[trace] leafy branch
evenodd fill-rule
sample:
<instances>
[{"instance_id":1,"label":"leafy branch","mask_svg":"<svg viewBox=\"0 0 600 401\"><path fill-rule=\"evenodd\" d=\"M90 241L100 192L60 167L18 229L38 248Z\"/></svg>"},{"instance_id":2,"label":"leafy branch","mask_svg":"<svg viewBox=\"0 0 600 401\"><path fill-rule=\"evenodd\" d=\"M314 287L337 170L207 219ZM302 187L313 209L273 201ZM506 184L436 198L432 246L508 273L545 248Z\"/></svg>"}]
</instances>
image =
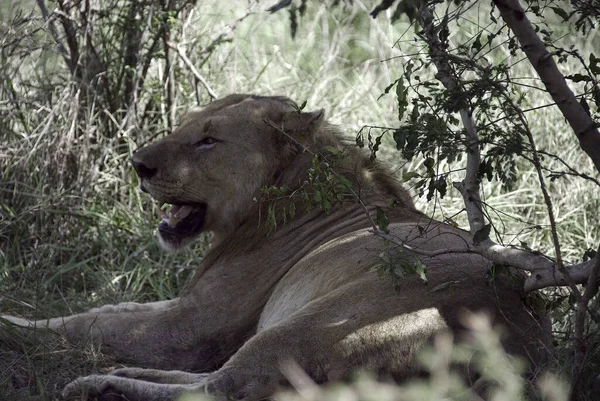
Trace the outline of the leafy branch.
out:
<instances>
[{"instance_id":1,"label":"leafy branch","mask_svg":"<svg viewBox=\"0 0 600 401\"><path fill-rule=\"evenodd\" d=\"M586 112L566 83L564 76L560 73L552 56L547 50L534 28L527 17L525 12L517 0L493 0L503 19L519 41L521 48L540 77L546 88L577 136L581 147L588 155L595 165L597 170L600 171L600 132L598 128L598 123L594 122L588 112Z\"/></svg>"},{"instance_id":2,"label":"leafy branch","mask_svg":"<svg viewBox=\"0 0 600 401\"><path fill-rule=\"evenodd\" d=\"M552 203L546 187L539 154L523 113L508 96L504 96L505 103L515 111L521 124L521 128L529 142L532 162L536 170L550 221L552 238L556 255L556 262L526 251L511 250L495 243L489 237L489 225L481 226L483 219L479 189L478 173L481 169L480 146L472 109L464 102L460 114L465 129L467 161L465 180L454 185L460 192L465 203L475 250L496 264L508 265L521 268L526 264L530 265L532 273L525 283L525 291L539 288L543 285L568 285L578 304L574 331L575 343L574 351L573 380L571 387L571 398L575 399L587 355L583 335L589 301L597 294L600 265L599 253L590 261L567 267L563 263ZM516 0L496 1L502 17L521 43L521 47L542 79L546 88L576 133L582 147L600 171L600 136L596 124L576 100L556 65ZM419 10L419 22L423 29L420 37L429 45L429 55L438 72L436 76L450 93L463 91L460 75L452 65L453 58L448 54L447 45L440 38L446 26L444 21L437 27L434 23L432 3L423 2ZM582 295L576 284L588 284ZM538 266L531 266L533 260Z\"/></svg>"}]
</instances>

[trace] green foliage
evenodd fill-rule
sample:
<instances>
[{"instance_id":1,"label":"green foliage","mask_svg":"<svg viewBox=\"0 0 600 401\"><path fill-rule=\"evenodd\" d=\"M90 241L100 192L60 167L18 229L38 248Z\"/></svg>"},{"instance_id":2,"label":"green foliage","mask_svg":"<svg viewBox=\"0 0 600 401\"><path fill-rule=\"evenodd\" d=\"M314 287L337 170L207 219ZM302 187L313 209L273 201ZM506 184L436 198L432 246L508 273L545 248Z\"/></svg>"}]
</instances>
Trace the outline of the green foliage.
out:
<instances>
[{"instance_id":1,"label":"green foliage","mask_svg":"<svg viewBox=\"0 0 600 401\"><path fill-rule=\"evenodd\" d=\"M427 274L427 267L419 260L407 255L404 251L395 244L387 240L384 240L384 246L379 255L379 262L376 266L376 270L380 275L391 277L393 283L397 290L401 292L402 286L402 278L415 275L420 278L424 285L428 283Z\"/></svg>"},{"instance_id":2,"label":"green foliage","mask_svg":"<svg viewBox=\"0 0 600 401\"><path fill-rule=\"evenodd\" d=\"M354 185L350 179L336 171L342 164L346 156L343 151L335 147L327 146L319 152L313 154L311 167L307 171L307 178L299 187L292 190L286 187L278 187L274 186L261 188L262 196L261 201L267 204L267 225L271 231L276 231L278 224L284 224L289 219L293 219L296 214L296 208L302 206L306 212L316 207L329 214L333 207L348 201L356 201Z\"/></svg>"}]
</instances>

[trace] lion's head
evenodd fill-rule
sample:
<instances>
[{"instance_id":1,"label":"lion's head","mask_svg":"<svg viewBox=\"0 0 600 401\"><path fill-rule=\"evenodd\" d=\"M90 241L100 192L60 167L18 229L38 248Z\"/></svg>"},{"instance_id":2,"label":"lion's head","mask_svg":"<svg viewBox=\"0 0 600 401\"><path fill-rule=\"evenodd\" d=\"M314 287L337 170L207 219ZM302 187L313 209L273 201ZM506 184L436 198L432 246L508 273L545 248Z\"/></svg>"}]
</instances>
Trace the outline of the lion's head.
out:
<instances>
[{"instance_id":1,"label":"lion's head","mask_svg":"<svg viewBox=\"0 0 600 401\"><path fill-rule=\"evenodd\" d=\"M136 152L133 156L132 162L139 178L140 188L159 201L173 205L164 220L159 226L159 236L164 247L172 250L182 248L203 231L211 231L222 238L234 231L248 216L260 198L261 187L279 184L284 180L286 185L293 187L303 178L310 163L310 156L305 153L306 148L327 146L344 147L331 127L323 123L323 111L301 112L293 101L284 97L266 97L250 95L231 95L214 102L205 107L191 110L183 117L181 125L169 136ZM412 204L405 192L399 195L408 205ZM362 164L368 164L368 159L361 156Z\"/></svg>"}]
</instances>

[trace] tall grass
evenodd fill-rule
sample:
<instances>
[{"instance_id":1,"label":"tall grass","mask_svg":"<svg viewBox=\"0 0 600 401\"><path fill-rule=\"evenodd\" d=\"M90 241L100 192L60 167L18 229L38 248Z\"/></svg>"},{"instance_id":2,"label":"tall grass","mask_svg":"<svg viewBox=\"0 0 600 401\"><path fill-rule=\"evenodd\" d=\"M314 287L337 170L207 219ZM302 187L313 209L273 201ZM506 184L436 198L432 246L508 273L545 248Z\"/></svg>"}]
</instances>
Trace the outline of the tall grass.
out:
<instances>
[{"instance_id":1,"label":"tall grass","mask_svg":"<svg viewBox=\"0 0 600 401\"><path fill-rule=\"evenodd\" d=\"M92 306L129 300L144 301L174 298L207 247L205 239L183 253L170 254L160 251L154 238L159 206L136 188L137 181L127 161L134 150L166 134L170 127L170 110L164 106L166 97L164 60L156 58L149 67L138 105L157 104L153 117L140 124L143 108L107 112L89 88L73 79L59 53L38 8L1 1L0 138L0 312L39 318L80 312ZM415 32L406 20L392 25L385 14L374 21L367 15L374 3L356 0L334 9L313 3L301 22L296 39L291 40L286 13L270 14L263 11L266 5L248 2L203 1L176 26L174 41L181 42L192 62L201 60L197 70L220 97L233 92L286 95L300 102L307 101L307 109L325 108L329 120L339 125L351 140L363 125L398 126L396 100L391 94L381 96L388 85L401 75L405 56L422 50L409 45ZM41 342L20 338L0 325L0 399L34 396L41 400L55 399L62 383L78 375L111 365L93 349L70 348L57 338ZM485 186L485 200L497 213L504 243L523 244L552 255L547 216L533 167L523 163L515 190L506 193L495 183ZM552 181L550 188L566 260L579 261L584 250L600 243L598 188L584 180L569 178ZM594 170L555 106L538 110L529 120L540 149L552 151L580 171L589 173ZM209 103L209 95L182 60L173 53L170 60L175 66L172 108L178 117L192 105ZM451 190L444 198L429 203L415 196L419 208L439 218L450 217L465 226L460 195ZM584 55L600 47L598 29L591 31L585 39L564 25L553 23L554 32L563 32L561 46L576 45ZM407 171L422 171L420 160L405 164L391 146L380 153L401 179ZM459 43L481 27L477 17L489 11L474 9L472 21L465 21L452 39ZM523 89L530 108L551 103L549 97L534 89ZM559 66L568 75L581 67L572 61ZM531 69L520 63L524 77L533 77ZM202 49L210 49L208 58L200 54ZM208 47L225 32L214 48ZM561 327L569 326L567 317Z\"/></svg>"}]
</instances>

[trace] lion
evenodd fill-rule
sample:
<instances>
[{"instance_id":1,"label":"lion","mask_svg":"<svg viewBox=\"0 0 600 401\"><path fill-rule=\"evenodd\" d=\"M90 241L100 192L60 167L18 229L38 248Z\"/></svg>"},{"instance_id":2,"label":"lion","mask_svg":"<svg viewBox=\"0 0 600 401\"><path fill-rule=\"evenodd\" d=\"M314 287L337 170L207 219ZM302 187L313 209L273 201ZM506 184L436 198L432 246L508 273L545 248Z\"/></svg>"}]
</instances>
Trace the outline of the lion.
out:
<instances>
[{"instance_id":1,"label":"lion","mask_svg":"<svg viewBox=\"0 0 600 401\"><path fill-rule=\"evenodd\" d=\"M416 353L441 333L450 332L458 339L466 333L462 318L467 311L483 311L504 330L505 351L526 358L533 373L548 355L548 333L538 316L524 304L522 291L501 278L489 281L490 262L469 250L473 240L469 233L432 219L417 210L409 195L388 170L362 150L344 141L337 128L324 121L324 110L305 112L289 98L234 94L188 112L174 133L133 153L132 161L141 189L161 203L173 205L157 228L159 240L166 250L180 250L205 231L213 234L211 248L178 299L144 304L130 303L103 306L82 314L36 321L7 316L16 325L44 327L60 332L73 341L91 338L105 352L134 367L77 379L65 388L64 397L120 395L131 401L172 400L184 392L202 391L221 397L252 401L270 396L287 381L283 367L292 362L306 372L316 383L347 378L355 369L366 369L397 380L424 374ZM419 275L402 274L395 282L381 270L406 268L417 264L426 267L427 285ZM277 188L279 196L266 196L269 188ZM387 226L376 227L382 216Z\"/></svg>"}]
</instances>

